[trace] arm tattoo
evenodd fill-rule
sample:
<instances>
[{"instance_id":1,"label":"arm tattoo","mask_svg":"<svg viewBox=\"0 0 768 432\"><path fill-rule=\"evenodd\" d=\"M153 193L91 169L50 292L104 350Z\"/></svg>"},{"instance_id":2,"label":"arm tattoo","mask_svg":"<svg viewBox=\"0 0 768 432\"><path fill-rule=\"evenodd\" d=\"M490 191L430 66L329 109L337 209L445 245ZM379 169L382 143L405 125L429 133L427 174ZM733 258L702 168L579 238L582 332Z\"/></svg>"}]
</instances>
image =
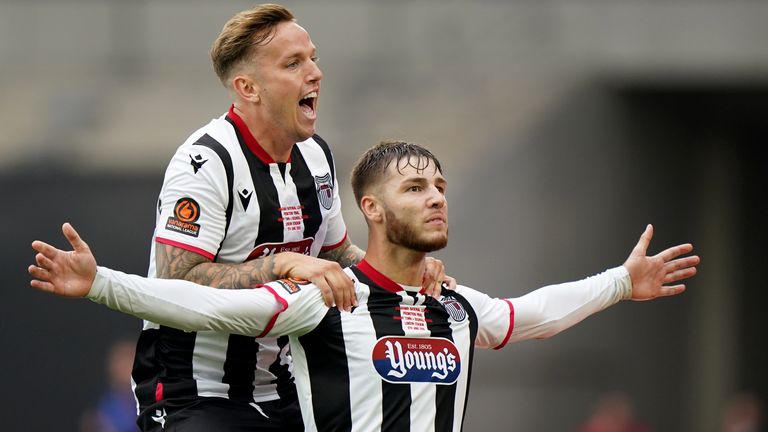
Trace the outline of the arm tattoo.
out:
<instances>
[{"instance_id":1,"label":"arm tattoo","mask_svg":"<svg viewBox=\"0 0 768 432\"><path fill-rule=\"evenodd\" d=\"M183 279L204 285L222 289L242 289L251 288L259 284L275 280L279 278L275 273L274 256L256 259L239 264L214 263L199 254L175 247L156 243L156 255L157 273L159 278L174 279Z\"/></svg>"},{"instance_id":2,"label":"arm tattoo","mask_svg":"<svg viewBox=\"0 0 768 432\"><path fill-rule=\"evenodd\" d=\"M363 259L365 252L358 247L352 244L348 237L341 246L319 254L319 258L337 262L342 268L351 266L358 263Z\"/></svg>"}]
</instances>

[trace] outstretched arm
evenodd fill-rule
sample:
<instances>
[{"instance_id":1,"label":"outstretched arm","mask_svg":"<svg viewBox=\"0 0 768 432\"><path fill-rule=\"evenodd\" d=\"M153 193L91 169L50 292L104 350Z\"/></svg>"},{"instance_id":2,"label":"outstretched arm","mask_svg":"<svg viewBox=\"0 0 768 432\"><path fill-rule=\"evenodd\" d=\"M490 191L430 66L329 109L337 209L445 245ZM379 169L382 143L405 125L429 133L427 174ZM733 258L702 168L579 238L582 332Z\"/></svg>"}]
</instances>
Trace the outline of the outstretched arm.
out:
<instances>
[{"instance_id":1,"label":"outstretched arm","mask_svg":"<svg viewBox=\"0 0 768 432\"><path fill-rule=\"evenodd\" d=\"M61 229L74 250L64 251L40 241L33 242L32 246L37 251L36 264L29 267L29 272L33 277L31 284L36 289L66 297L87 297L110 308L161 324L188 331L211 330L255 336L260 336L274 319L285 307L268 289L246 290L215 290L184 280L150 279L134 275L130 275L97 266L96 261L88 246L80 237L71 225L67 223Z\"/></svg>"},{"instance_id":2,"label":"outstretched arm","mask_svg":"<svg viewBox=\"0 0 768 432\"><path fill-rule=\"evenodd\" d=\"M510 301L514 312L514 321L510 341L516 341L533 338L544 338L552 336L576 324L587 317L623 299L647 300L680 294L685 290L685 285L676 283L696 274L696 266L701 261L697 255L683 256L693 250L692 244L684 244L671 247L653 256L647 256L647 250L653 235L653 227L649 224L623 266L580 281L547 286Z\"/></svg>"}]
</instances>

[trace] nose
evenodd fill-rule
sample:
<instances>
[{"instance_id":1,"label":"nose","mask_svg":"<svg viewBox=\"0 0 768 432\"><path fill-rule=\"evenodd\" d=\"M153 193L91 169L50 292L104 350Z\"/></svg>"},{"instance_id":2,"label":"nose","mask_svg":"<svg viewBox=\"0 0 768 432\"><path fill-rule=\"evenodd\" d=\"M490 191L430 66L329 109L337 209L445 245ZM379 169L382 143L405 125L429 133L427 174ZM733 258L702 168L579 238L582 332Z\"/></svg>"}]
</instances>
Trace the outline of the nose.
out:
<instances>
[{"instance_id":1,"label":"nose","mask_svg":"<svg viewBox=\"0 0 768 432\"><path fill-rule=\"evenodd\" d=\"M309 62L310 66L309 71L307 75L307 80L310 82L318 82L323 78L323 74L317 63L314 61Z\"/></svg>"},{"instance_id":2,"label":"nose","mask_svg":"<svg viewBox=\"0 0 768 432\"><path fill-rule=\"evenodd\" d=\"M431 186L427 204L429 208L440 208L444 207L447 203L445 196L442 192L435 187L432 187Z\"/></svg>"}]
</instances>

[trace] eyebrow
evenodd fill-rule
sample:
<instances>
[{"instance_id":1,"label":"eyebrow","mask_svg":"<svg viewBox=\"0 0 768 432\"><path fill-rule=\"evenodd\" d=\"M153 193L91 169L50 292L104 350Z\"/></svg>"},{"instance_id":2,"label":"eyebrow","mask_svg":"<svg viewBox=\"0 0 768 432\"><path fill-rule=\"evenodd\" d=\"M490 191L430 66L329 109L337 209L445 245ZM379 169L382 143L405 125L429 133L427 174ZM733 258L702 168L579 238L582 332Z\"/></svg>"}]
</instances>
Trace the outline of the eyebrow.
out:
<instances>
[{"instance_id":1,"label":"eyebrow","mask_svg":"<svg viewBox=\"0 0 768 432\"><path fill-rule=\"evenodd\" d=\"M421 185L429 183L426 177L422 176L408 176L410 177L405 177L401 180L401 184L415 183ZM441 176L435 179L435 183L440 186L447 186L447 180Z\"/></svg>"}]
</instances>

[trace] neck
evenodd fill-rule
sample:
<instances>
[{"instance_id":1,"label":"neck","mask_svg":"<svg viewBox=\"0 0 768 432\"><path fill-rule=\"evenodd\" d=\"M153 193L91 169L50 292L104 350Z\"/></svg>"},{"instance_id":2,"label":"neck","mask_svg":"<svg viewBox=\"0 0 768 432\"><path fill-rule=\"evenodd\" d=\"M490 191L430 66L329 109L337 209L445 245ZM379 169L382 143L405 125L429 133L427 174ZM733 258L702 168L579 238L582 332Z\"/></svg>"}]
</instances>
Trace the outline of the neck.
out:
<instances>
[{"instance_id":1,"label":"neck","mask_svg":"<svg viewBox=\"0 0 768 432\"><path fill-rule=\"evenodd\" d=\"M268 155L276 162L287 162L290 158L291 152L296 142L274 127L271 122L263 118L253 104L241 103L234 103L234 111L243 121L251 134Z\"/></svg>"},{"instance_id":2,"label":"neck","mask_svg":"<svg viewBox=\"0 0 768 432\"><path fill-rule=\"evenodd\" d=\"M369 245L364 258L369 264L382 274L398 284L410 286L421 286L426 267L425 263L426 253L404 248L390 243L380 244L373 243L369 237Z\"/></svg>"}]
</instances>

